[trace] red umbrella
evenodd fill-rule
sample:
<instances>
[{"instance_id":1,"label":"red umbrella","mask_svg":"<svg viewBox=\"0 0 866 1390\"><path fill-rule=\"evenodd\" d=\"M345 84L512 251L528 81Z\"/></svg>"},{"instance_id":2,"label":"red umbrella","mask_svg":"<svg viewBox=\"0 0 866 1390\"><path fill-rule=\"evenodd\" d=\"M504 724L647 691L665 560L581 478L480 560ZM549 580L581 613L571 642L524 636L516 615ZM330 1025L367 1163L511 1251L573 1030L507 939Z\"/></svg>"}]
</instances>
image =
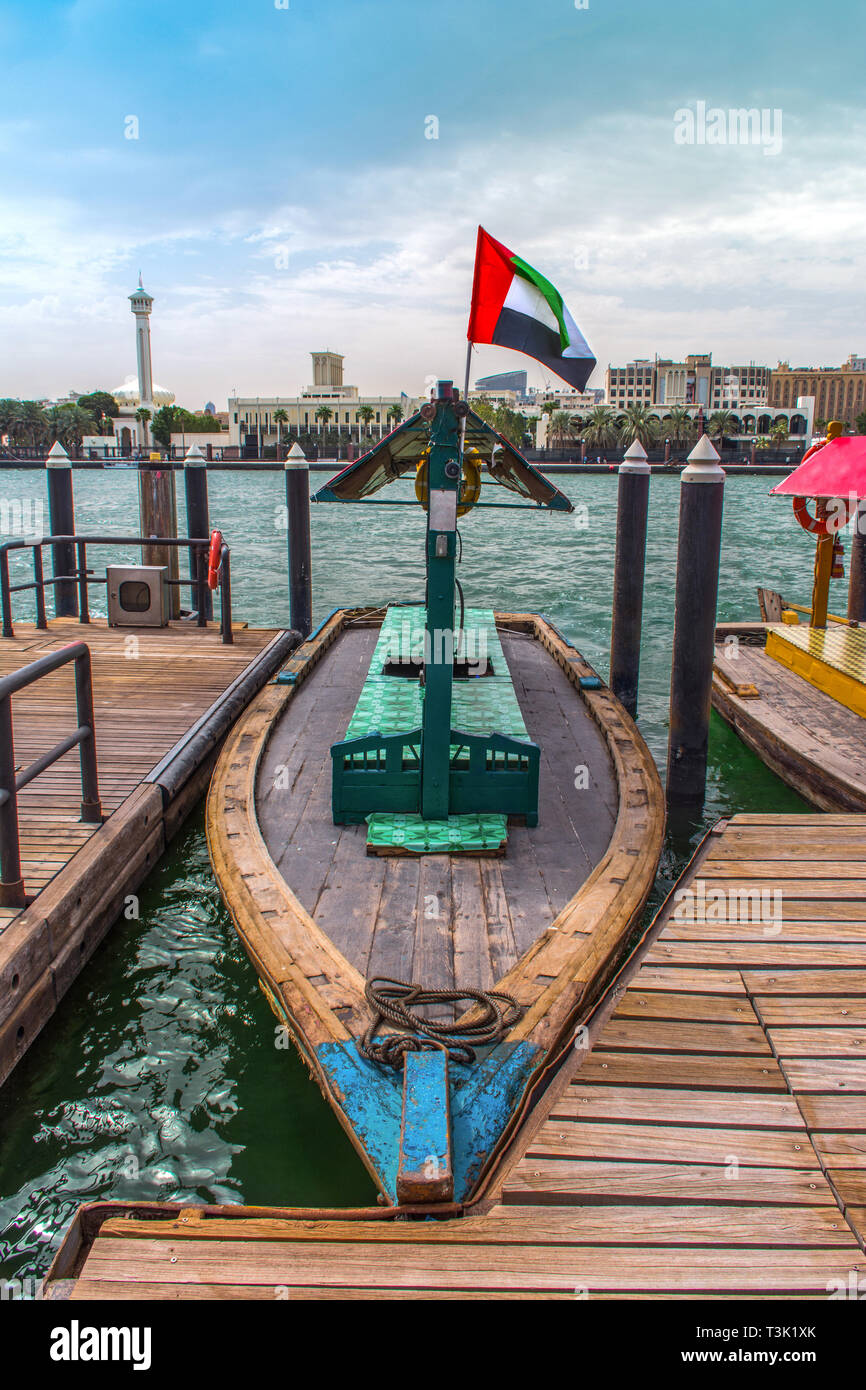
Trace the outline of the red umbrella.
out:
<instances>
[{"instance_id":1,"label":"red umbrella","mask_svg":"<svg viewBox=\"0 0 866 1390\"><path fill-rule=\"evenodd\" d=\"M816 449L782 482L771 490L771 494L791 495L809 498L866 498L866 436L843 436L835 439Z\"/></svg>"}]
</instances>

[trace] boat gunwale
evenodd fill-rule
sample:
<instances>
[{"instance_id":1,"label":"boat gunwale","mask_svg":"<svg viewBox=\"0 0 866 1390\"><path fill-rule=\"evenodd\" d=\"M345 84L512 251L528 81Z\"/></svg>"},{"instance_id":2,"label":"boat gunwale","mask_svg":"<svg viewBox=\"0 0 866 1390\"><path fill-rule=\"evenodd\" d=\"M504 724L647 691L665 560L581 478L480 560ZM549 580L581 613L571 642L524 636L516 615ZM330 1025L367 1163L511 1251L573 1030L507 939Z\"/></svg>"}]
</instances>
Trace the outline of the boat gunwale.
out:
<instances>
[{"instance_id":1,"label":"boat gunwale","mask_svg":"<svg viewBox=\"0 0 866 1390\"><path fill-rule=\"evenodd\" d=\"M361 1036L370 1018L361 975L303 907L271 857L258 824L255 801L258 772L270 739L300 685L308 678L330 646L348 625L376 625L383 609L338 609L293 655L285 669L294 677L289 683L267 685L231 731L214 772L206 807L207 840L214 874L241 941L254 966L274 1014L284 1023L375 1181L382 1183L344 1112L340 1098L316 1055L324 1043L346 1044ZM540 642L566 675L605 739L618 792L617 820L603 857L553 921L495 986L515 995L526 1013L503 1042L529 1044L539 1049L539 1061L528 1079L527 1092L552 1055L567 1045L580 1012L596 999L652 888L663 842L665 819L664 795L656 766L637 728L616 697L577 650L541 614L495 612L497 627L521 630ZM488 1174L511 1130L510 1124L491 1154L479 1181ZM313 986L309 980L325 976L325 986Z\"/></svg>"}]
</instances>

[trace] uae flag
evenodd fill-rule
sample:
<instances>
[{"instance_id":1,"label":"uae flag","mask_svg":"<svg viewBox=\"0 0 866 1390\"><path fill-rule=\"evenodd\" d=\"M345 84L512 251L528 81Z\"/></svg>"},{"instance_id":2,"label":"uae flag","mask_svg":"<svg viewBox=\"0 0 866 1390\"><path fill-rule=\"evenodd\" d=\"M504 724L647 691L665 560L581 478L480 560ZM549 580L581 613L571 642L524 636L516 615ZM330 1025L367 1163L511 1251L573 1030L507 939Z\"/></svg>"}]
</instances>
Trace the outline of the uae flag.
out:
<instances>
[{"instance_id":1,"label":"uae flag","mask_svg":"<svg viewBox=\"0 0 866 1390\"><path fill-rule=\"evenodd\" d=\"M479 225L470 316L467 337L471 343L492 344L516 350L534 357L578 390L583 390L596 364L596 360L557 290L544 276L492 237Z\"/></svg>"}]
</instances>

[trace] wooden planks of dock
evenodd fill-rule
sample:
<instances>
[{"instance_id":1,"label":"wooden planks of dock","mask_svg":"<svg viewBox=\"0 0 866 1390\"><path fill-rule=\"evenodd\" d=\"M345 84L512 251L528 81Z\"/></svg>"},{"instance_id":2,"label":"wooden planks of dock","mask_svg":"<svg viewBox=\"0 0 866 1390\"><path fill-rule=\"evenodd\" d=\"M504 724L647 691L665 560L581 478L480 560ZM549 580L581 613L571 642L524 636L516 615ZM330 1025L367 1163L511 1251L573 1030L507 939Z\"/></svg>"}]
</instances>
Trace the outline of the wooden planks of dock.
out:
<instances>
[{"instance_id":1,"label":"wooden planks of dock","mask_svg":"<svg viewBox=\"0 0 866 1390\"><path fill-rule=\"evenodd\" d=\"M863 1283L866 1260L866 816L746 816L716 827L593 1016L556 1078L524 1126L482 1201L465 1215L439 1221L399 1220L400 1213L326 1213L107 1204L81 1210L46 1282L47 1296L76 1299L382 1299L767 1298L843 1298Z\"/></svg>"},{"instance_id":2,"label":"wooden planks of dock","mask_svg":"<svg viewBox=\"0 0 866 1390\"><path fill-rule=\"evenodd\" d=\"M204 789L219 739L231 721L237 687L255 671L256 691L288 653L297 635L238 627L232 644L222 644L218 628L176 623L164 629L108 628L104 623L55 618L45 630L19 623L14 639L0 639L0 677L70 643L85 641L91 652L97 761L104 825L82 825L78 750L68 753L18 793L22 871L26 891L36 899L24 909L0 908L0 1082L8 1075L120 911L125 895L139 884ZM77 728L72 666L66 666L12 697L16 766L25 767ZM201 738L172 777L154 776L159 764L167 768L198 726L204 726Z\"/></svg>"}]
</instances>

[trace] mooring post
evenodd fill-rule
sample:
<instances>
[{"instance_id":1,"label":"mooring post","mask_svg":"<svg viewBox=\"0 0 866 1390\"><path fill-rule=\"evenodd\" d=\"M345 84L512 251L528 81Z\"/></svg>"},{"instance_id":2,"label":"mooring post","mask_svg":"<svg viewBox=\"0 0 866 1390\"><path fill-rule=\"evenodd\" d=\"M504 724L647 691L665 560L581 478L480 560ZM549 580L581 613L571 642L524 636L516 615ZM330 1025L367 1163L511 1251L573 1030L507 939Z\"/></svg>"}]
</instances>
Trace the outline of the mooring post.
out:
<instances>
[{"instance_id":1,"label":"mooring post","mask_svg":"<svg viewBox=\"0 0 866 1390\"><path fill-rule=\"evenodd\" d=\"M701 434L681 475L680 523L678 541L667 776L667 804L700 808L704 802L706 777L725 474L719 464L719 455L708 436Z\"/></svg>"},{"instance_id":2,"label":"mooring post","mask_svg":"<svg viewBox=\"0 0 866 1390\"><path fill-rule=\"evenodd\" d=\"M312 628L312 588L311 565L309 467L304 454L297 441L291 446L284 464L286 485L287 527L291 627L307 638Z\"/></svg>"},{"instance_id":3,"label":"mooring post","mask_svg":"<svg viewBox=\"0 0 866 1390\"><path fill-rule=\"evenodd\" d=\"M646 452L640 441L635 440L625 454L619 469L618 501L610 664L610 687L633 719L637 714L637 705L650 474Z\"/></svg>"},{"instance_id":4,"label":"mooring post","mask_svg":"<svg viewBox=\"0 0 866 1390\"><path fill-rule=\"evenodd\" d=\"M184 457L184 477L187 523L187 534L193 538L209 539L210 533L207 473L207 462L198 445L192 444ZM213 616L213 602L211 590L201 582L202 568L201 552L190 546L189 553L189 568L192 585L191 595L196 607L203 606L205 619L210 620Z\"/></svg>"},{"instance_id":5,"label":"mooring post","mask_svg":"<svg viewBox=\"0 0 866 1390\"><path fill-rule=\"evenodd\" d=\"M51 535L75 535L72 469L68 454L59 442L54 442L46 460L46 466L49 506L49 525ZM72 577L54 586L55 592L55 616L78 617L78 605L76 580ZM65 542L53 547L53 574L55 578L61 576L74 576L76 571L74 542Z\"/></svg>"},{"instance_id":6,"label":"mooring post","mask_svg":"<svg viewBox=\"0 0 866 1390\"><path fill-rule=\"evenodd\" d=\"M859 501L855 515L851 546L848 601L847 615L849 619L860 622L866 622L866 501Z\"/></svg>"},{"instance_id":7,"label":"mooring post","mask_svg":"<svg viewBox=\"0 0 866 1390\"><path fill-rule=\"evenodd\" d=\"M152 453L149 460L139 462L139 493L141 534L143 538L152 537L177 538L176 492L174 474L170 464L164 463L158 453ZM142 564L167 567L169 580L178 580L179 573L177 546L158 546L142 544ZM175 619L180 617L180 590L173 584L170 588L170 616Z\"/></svg>"}]
</instances>

